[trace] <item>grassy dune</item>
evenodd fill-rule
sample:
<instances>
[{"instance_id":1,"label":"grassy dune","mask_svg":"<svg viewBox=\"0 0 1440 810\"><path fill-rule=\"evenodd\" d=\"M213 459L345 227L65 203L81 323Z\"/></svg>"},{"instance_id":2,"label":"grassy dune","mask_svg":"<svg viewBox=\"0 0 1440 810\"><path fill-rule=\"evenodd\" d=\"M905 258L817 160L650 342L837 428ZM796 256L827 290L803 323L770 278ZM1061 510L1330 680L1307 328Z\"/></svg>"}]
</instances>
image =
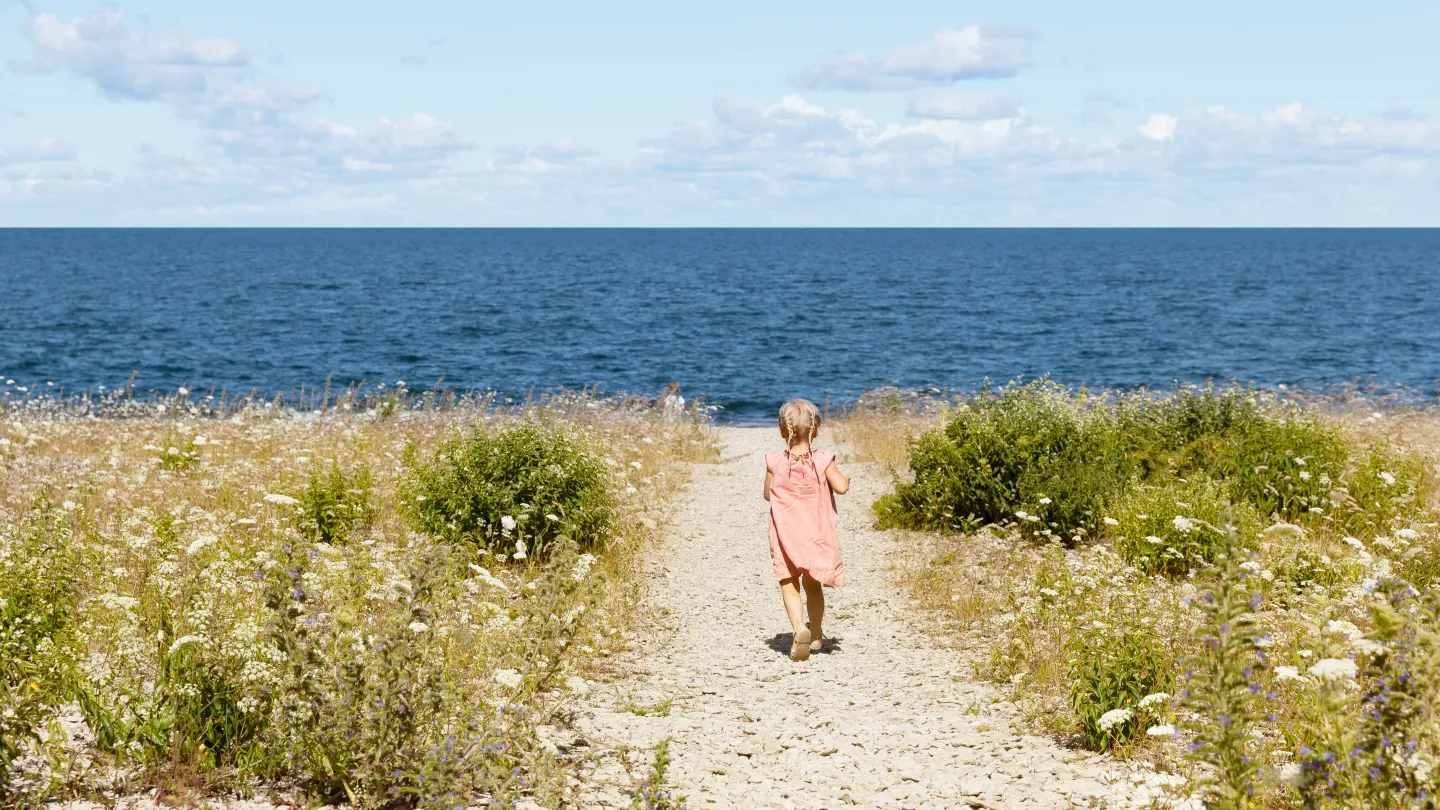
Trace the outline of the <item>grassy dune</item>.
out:
<instances>
[{"instance_id":1,"label":"grassy dune","mask_svg":"<svg viewBox=\"0 0 1440 810\"><path fill-rule=\"evenodd\" d=\"M1440 469L1440 417L1429 411L1380 408L1362 399L1302 402L1262 392L1188 389L1166 394L1085 394L1034 383L959 401L897 395L874 396L840 421L839 429L860 456L896 469L896 491L877 505L877 519L910 539L902 581L933 621L935 633L972 652L975 673L1005 686L1040 728L1085 747L1146 759L1186 778L1175 803L1199 796L1215 807L1423 807L1437 794L1440 752L1440 549L1435 481Z\"/></svg>"},{"instance_id":2,"label":"grassy dune","mask_svg":"<svg viewBox=\"0 0 1440 810\"><path fill-rule=\"evenodd\" d=\"M524 406L501 406L485 396L436 402L401 391L368 398L342 397L312 411L253 401L221 405L187 394L159 401L10 402L0 415L0 788L9 804L70 797L110 798L153 788L181 804L217 794L280 794L314 802L349 801L361 806L454 806L487 799L497 808L524 799L554 806L564 789L567 766L537 734L605 656L625 646L636 603L636 555L658 531L666 498L685 483L685 462L714 456L714 437L701 422L666 422L648 401L557 395Z\"/></svg>"}]
</instances>

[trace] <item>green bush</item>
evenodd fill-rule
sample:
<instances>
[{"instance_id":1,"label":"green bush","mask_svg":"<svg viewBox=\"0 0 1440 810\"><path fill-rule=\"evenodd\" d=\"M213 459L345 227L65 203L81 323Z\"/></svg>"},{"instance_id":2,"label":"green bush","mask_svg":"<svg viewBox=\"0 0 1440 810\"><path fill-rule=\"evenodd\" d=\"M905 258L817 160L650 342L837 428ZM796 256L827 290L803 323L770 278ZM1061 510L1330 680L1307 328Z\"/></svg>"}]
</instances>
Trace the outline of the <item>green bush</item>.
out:
<instances>
[{"instance_id":1,"label":"green bush","mask_svg":"<svg viewBox=\"0 0 1440 810\"><path fill-rule=\"evenodd\" d=\"M23 754L28 741L34 741L70 694L77 644L74 625L76 580L75 564L64 516L43 500L22 522L0 534L0 786L10 785L9 770L15 759Z\"/></svg>"},{"instance_id":2,"label":"green bush","mask_svg":"<svg viewBox=\"0 0 1440 810\"><path fill-rule=\"evenodd\" d=\"M1169 706L1165 700L1145 706L1140 705L1147 696L1168 692L1172 687L1176 662L1159 637L1148 631L1132 628L1121 631L1093 626L1071 640L1067 654L1071 706L1080 722L1087 746L1095 750L1105 751L1125 743L1146 729ZM1101 722L1106 713L1125 709L1131 716L1108 726Z\"/></svg>"},{"instance_id":3,"label":"green bush","mask_svg":"<svg viewBox=\"0 0 1440 810\"><path fill-rule=\"evenodd\" d=\"M482 429L446 442L430 462L417 463L411 450L412 473L406 496L408 516L417 529L452 543L474 545L498 555L544 555L562 535L571 539L581 549L597 547L609 537L615 515L611 476L601 459L578 439L564 431L527 423L493 432Z\"/></svg>"},{"instance_id":4,"label":"green bush","mask_svg":"<svg viewBox=\"0 0 1440 810\"><path fill-rule=\"evenodd\" d=\"M1114 435L1103 413L1084 411L1061 387L1047 383L1035 383L985 394L958 410L944 427L918 436L910 450L913 482L897 484L896 491L877 502L875 509L884 526L970 531L984 524L1012 521L1020 511L1035 517L1020 524L1028 534L1073 536L1079 530L1092 535L1099 530L1102 508L1128 478L1123 457L1108 440Z\"/></svg>"},{"instance_id":5,"label":"green bush","mask_svg":"<svg viewBox=\"0 0 1440 810\"><path fill-rule=\"evenodd\" d=\"M1172 478L1153 485L1137 485L1119 504L1116 511L1117 525L1111 528L1119 553L1144 573L1178 577L1212 562L1224 544L1227 521L1233 520L1242 537L1254 537L1261 527L1254 508L1244 502L1231 505L1224 487L1200 473L1189 479Z\"/></svg>"},{"instance_id":6,"label":"green bush","mask_svg":"<svg viewBox=\"0 0 1440 810\"><path fill-rule=\"evenodd\" d=\"M348 474L336 463L332 463L325 474L313 469L306 489L298 495L300 509L297 513L300 529L303 535L312 541L332 544L346 540L354 529L368 525L373 518L374 511L370 501L371 477L368 467L362 466L352 474Z\"/></svg>"}]
</instances>

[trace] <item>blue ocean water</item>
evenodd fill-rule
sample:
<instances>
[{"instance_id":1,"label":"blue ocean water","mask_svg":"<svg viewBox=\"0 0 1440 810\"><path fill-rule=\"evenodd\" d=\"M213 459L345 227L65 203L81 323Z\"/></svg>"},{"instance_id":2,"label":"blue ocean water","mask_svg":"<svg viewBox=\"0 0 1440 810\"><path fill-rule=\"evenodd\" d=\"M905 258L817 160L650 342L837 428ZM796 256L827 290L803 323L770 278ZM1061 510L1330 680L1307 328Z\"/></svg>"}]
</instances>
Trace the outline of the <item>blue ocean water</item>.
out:
<instances>
[{"instance_id":1,"label":"blue ocean water","mask_svg":"<svg viewBox=\"0 0 1440 810\"><path fill-rule=\"evenodd\" d=\"M273 392L363 380L496 389L597 385L608 391L655 392L673 378L738 419L767 418L790 395L842 402L879 385L971 387L983 380L1048 374L1060 382L1120 386L1220 379L1310 385L1355 381L1405 384L1433 396L1440 373L1440 230L666 230L0 230L0 373L22 385L50 382L69 391L122 383L137 370L137 390L190 388Z\"/></svg>"}]
</instances>

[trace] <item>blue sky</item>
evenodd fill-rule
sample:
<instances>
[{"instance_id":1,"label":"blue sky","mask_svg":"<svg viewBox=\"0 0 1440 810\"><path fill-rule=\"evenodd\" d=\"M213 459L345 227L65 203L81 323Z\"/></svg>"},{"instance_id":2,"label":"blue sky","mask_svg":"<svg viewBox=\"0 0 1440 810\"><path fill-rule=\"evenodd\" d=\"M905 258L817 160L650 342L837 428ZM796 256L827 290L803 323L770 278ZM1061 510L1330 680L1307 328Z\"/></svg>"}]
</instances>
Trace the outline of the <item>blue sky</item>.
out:
<instances>
[{"instance_id":1,"label":"blue sky","mask_svg":"<svg viewBox=\"0 0 1440 810\"><path fill-rule=\"evenodd\" d=\"M1214 2L1186 7L1134 2L724 4L722 8L672 3L299 3L61 2L0 0L0 225L622 225L1051 226L1440 225L1440 53L1431 43L1440 11L1435 2Z\"/></svg>"}]
</instances>

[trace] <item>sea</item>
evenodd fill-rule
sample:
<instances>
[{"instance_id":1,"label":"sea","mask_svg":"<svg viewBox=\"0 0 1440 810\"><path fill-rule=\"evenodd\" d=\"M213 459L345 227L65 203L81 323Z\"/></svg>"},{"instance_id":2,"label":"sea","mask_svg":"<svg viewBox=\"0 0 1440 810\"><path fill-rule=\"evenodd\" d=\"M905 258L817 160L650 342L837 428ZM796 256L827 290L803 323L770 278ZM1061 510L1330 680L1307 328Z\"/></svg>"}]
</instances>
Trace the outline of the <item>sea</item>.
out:
<instances>
[{"instance_id":1,"label":"sea","mask_svg":"<svg viewBox=\"0 0 1440 810\"><path fill-rule=\"evenodd\" d=\"M783 400L800 395L836 407L883 386L961 391L1045 376L1067 385L1124 388L1217 380L1286 388L1397 387L1433 400L1440 384L1440 229L1399 230L1123 229L443 229L8 229L0 231L0 366L5 396L57 395L124 385L133 375L136 392L201 391L271 395L357 384L523 393L563 387L654 395L673 379L729 422L769 420Z\"/></svg>"}]
</instances>

